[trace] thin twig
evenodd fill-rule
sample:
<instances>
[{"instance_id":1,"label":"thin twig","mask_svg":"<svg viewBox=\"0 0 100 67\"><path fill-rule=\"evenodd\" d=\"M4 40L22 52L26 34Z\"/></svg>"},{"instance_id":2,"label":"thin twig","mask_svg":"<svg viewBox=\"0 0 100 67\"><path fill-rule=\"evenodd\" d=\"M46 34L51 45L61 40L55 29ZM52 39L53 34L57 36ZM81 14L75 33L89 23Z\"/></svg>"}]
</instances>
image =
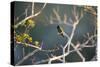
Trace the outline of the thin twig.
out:
<instances>
[{"instance_id":1,"label":"thin twig","mask_svg":"<svg viewBox=\"0 0 100 67\"><path fill-rule=\"evenodd\" d=\"M32 15L34 15L34 2L32 2Z\"/></svg>"},{"instance_id":2,"label":"thin twig","mask_svg":"<svg viewBox=\"0 0 100 67\"><path fill-rule=\"evenodd\" d=\"M41 9L40 11L33 15L31 15L22 20L18 23L15 25L13 26L16 28L23 23L25 23L26 20L30 18L33 18L37 16L42 12L45 7L47 3L45 3Z\"/></svg>"},{"instance_id":3,"label":"thin twig","mask_svg":"<svg viewBox=\"0 0 100 67\"><path fill-rule=\"evenodd\" d=\"M45 50L38 46L36 46L33 44L24 43L20 42L17 42L17 44L27 44L28 48L29 47L35 48L44 52L53 52L59 50L59 48L55 49L48 50L50 49L46 50Z\"/></svg>"},{"instance_id":4,"label":"thin twig","mask_svg":"<svg viewBox=\"0 0 100 67\"><path fill-rule=\"evenodd\" d=\"M59 23L61 23L61 18L57 10L56 12L56 9L53 9L53 13L54 13Z\"/></svg>"},{"instance_id":5,"label":"thin twig","mask_svg":"<svg viewBox=\"0 0 100 67\"><path fill-rule=\"evenodd\" d=\"M55 60L62 58L63 58L63 55L61 55L59 56L58 56L51 58L39 61L34 64L38 64L43 63L45 62L48 62L49 60L49 64L50 63ZM64 55L65 56L70 55L68 54L74 52L78 50L81 50L81 48L77 48L79 49L68 51L70 52L68 53L67 51Z\"/></svg>"},{"instance_id":6,"label":"thin twig","mask_svg":"<svg viewBox=\"0 0 100 67\"><path fill-rule=\"evenodd\" d=\"M25 55L25 48L23 46L22 50L23 48L23 58Z\"/></svg>"},{"instance_id":7,"label":"thin twig","mask_svg":"<svg viewBox=\"0 0 100 67\"><path fill-rule=\"evenodd\" d=\"M38 49L37 49L33 51L24 57L22 57L24 58L20 60L16 65L16 66L21 64L22 63L31 56L35 54L35 53L39 51Z\"/></svg>"}]
</instances>

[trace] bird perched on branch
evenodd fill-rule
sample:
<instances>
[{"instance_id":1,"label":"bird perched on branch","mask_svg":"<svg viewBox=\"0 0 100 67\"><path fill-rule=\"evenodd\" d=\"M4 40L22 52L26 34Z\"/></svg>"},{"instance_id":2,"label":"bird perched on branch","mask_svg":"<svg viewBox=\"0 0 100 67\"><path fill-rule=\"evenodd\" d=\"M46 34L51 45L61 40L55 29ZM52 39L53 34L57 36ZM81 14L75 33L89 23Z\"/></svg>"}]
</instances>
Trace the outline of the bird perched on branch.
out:
<instances>
[{"instance_id":1,"label":"bird perched on branch","mask_svg":"<svg viewBox=\"0 0 100 67\"><path fill-rule=\"evenodd\" d=\"M60 34L63 38L64 37L64 33L63 35L64 31L62 27L58 25L57 28L59 36Z\"/></svg>"}]
</instances>

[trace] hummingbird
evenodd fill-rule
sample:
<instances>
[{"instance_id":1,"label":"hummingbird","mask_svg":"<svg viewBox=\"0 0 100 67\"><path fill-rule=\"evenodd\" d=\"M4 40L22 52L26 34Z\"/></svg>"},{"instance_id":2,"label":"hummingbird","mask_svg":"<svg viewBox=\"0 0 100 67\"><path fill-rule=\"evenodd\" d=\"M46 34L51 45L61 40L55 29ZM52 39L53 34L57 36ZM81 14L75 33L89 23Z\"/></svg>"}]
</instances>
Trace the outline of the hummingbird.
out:
<instances>
[{"instance_id":1,"label":"hummingbird","mask_svg":"<svg viewBox=\"0 0 100 67\"><path fill-rule=\"evenodd\" d=\"M62 27L58 25L57 28L59 36L60 34L63 38L64 36L63 31L64 33L64 31Z\"/></svg>"}]
</instances>

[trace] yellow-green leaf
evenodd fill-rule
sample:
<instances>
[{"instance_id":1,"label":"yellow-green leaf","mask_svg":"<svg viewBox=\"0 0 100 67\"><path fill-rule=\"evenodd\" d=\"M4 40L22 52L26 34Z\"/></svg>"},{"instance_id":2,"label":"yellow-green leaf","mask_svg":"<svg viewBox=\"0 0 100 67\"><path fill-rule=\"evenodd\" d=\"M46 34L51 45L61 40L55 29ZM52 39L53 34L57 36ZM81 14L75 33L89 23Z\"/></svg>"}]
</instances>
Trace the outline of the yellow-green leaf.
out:
<instances>
[{"instance_id":1,"label":"yellow-green leaf","mask_svg":"<svg viewBox=\"0 0 100 67\"><path fill-rule=\"evenodd\" d=\"M29 42L32 42L32 37L30 37L28 38Z\"/></svg>"},{"instance_id":2,"label":"yellow-green leaf","mask_svg":"<svg viewBox=\"0 0 100 67\"><path fill-rule=\"evenodd\" d=\"M23 39L25 39L29 37L29 35L25 33L22 34Z\"/></svg>"},{"instance_id":3,"label":"yellow-green leaf","mask_svg":"<svg viewBox=\"0 0 100 67\"><path fill-rule=\"evenodd\" d=\"M34 42L35 46L39 46L39 41L36 41Z\"/></svg>"},{"instance_id":4,"label":"yellow-green leaf","mask_svg":"<svg viewBox=\"0 0 100 67\"><path fill-rule=\"evenodd\" d=\"M23 40L23 39L20 35L16 35L16 41L18 42L22 42Z\"/></svg>"},{"instance_id":5,"label":"yellow-green leaf","mask_svg":"<svg viewBox=\"0 0 100 67\"><path fill-rule=\"evenodd\" d=\"M27 19L25 23L25 26L29 26L34 27L35 25L35 21L34 21L31 19Z\"/></svg>"}]
</instances>

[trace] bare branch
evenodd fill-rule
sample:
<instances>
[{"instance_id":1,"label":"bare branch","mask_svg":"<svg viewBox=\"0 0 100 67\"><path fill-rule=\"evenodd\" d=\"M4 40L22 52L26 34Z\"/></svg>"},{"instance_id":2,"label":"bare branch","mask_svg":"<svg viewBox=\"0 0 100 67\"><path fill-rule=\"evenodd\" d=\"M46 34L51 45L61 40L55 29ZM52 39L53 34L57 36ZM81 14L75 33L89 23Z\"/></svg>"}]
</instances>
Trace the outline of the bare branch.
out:
<instances>
[{"instance_id":1,"label":"bare branch","mask_svg":"<svg viewBox=\"0 0 100 67\"><path fill-rule=\"evenodd\" d=\"M43 47L36 46L33 44L24 43L20 42L17 42L17 44L27 44L28 48L29 47L35 48L41 51L48 52L53 52L59 50L59 48L48 50L50 49L45 50L41 48Z\"/></svg>"},{"instance_id":2,"label":"bare branch","mask_svg":"<svg viewBox=\"0 0 100 67\"><path fill-rule=\"evenodd\" d=\"M34 2L32 2L32 15L34 15Z\"/></svg>"},{"instance_id":3,"label":"bare branch","mask_svg":"<svg viewBox=\"0 0 100 67\"><path fill-rule=\"evenodd\" d=\"M53 13L54 13L59 23L61 23L61 18L57 10L56 12L56 9L53 9Z\"/></svg>"},{"instance_id":4,"label":"bare branch","mask_svg":"<svg viewBox=\"0 0 100 67\"><path fill-rule=\"evenodd\" d=\"M39 61L34 64L37 64L47 62L49 61L50 64L52 61L57 60L64 57L63 56L63 55L59 55L61 56L58 56L51 58L40 61ZM69 52L70 53L66 52L64 55L65 56L70 55L68 54L74 52L78 50L81 50L81 48L77 48L79 49L69 51Z\"/></svg>"},{"instance_id":5,"label":"bare branch","mask_svg":"<svg viewBox=\"0 0 100 67\"><path fill-rule=\"evenodd\" d=\"M84 45L88 44L89 41L93 39L93 38L97 36L96 34L94 35L93 35L90 37L88 37L88 40L81 45Z\"/></svg>"},{"instance_id":6,"label":"bare branch","mask_svg":"<svg viewBox=\"0 0 100 67\"><path fill-rule=\"evenodd\" d=\"M74 7L74 10L73 10L74 12L73 13L74 14L74 18L75 18L73 21L74 24L73 25L72 33L71 33L70 37L67 36L68 39L68 41L64 47L63 49L63 54L65 54L66 51L65 51L68 45L68 50L67 51L69 53L70 50L70 45L72 45L73 47L75 47L71 44L71 41L72 41L75 32L75 30L79 22L80 22L80 19L84 16L81 16L80 18L78 18L78 14L76 13L76 8ZM63 60L65 64L65 57L63 57ZM81 56L81 54L79 53L79 51L77 51L78 54L80 54L79 56ZM68 35L66 33L63 34ZM74 20L76 20L74 21Z\"/></svg>"},{"instance_id":7,"label":"bare branch","mask_svg":"<svg viewBox=\"0 0 100 67\"><path fill-rule=\"evenodd\" d=\"M35 53L39 51L38 49L37 49L33 51L24 57L22 57L24 58L20 60L16 65L16 66L21 64L22 63L31 56L35 54Z\"/></svg>"},{"instance_id":8,"label":"bare branch","mask_svg":"<svg viewBox=\"0 0 100 67\"><path fill-rule=\"evenodd\" d=\"M68 15L64 14L64 22L66 25L67 21L67 16Z\"/></svg>"},{"instance_id":9,"label":"bare branch","mask_svg":"<svg viewBox=\"0 0 100 67\"><path fill-rule=\"evenodd\" d=\"M41 13L45 7L46 6L46 2L41 9L40 11L33 15L31 15L22 20L13 27L16 28L20 25L24 23L25 23L26 20L30 18L33 18L39 15L40 13L41 15Z\"/></svg>"}]
</instances>

